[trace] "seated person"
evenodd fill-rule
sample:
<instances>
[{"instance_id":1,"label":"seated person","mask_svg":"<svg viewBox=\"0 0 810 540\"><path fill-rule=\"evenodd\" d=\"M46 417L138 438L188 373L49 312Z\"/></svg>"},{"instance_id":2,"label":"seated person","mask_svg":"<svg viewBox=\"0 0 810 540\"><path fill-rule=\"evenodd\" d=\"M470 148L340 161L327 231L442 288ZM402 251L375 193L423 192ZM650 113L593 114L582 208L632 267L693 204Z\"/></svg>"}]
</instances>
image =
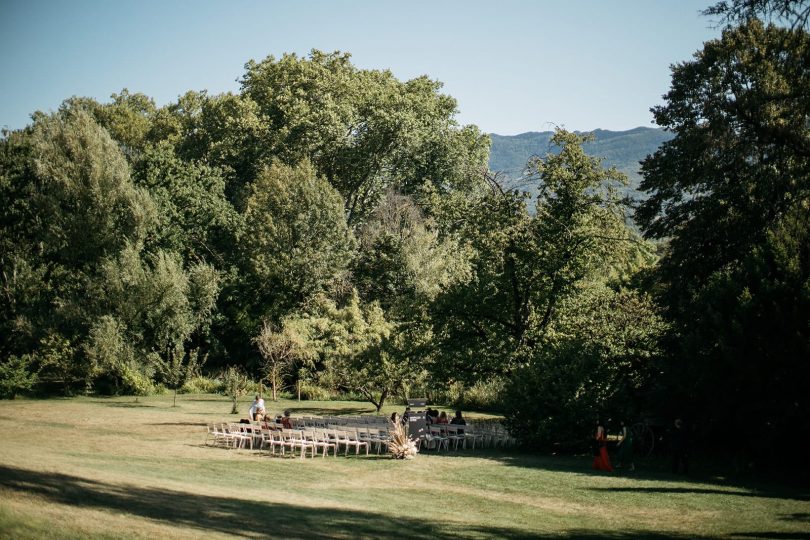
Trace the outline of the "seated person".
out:
<instances>
[{"instance_id":1,"label":"seated person","mask_svg":"<svg viewBox=\"0 0 810 540\"><path fill-rule=\"evenodd\" d=\"M442 411L439 416L435 423L438 424L448 424L448 420L446 412Z\"/></svg>"},{"instance_id":2,"label":"seated person","mask_svg":"<svg viewBox=\"0 0 810 540\"><path fill-rule=\"evenodd\" d=\"M407 406L401 418L402 423L404 424L408 423L409 420L412 414L410 406Z\"/></svg>"},{"instance_id":3,"label":"seated person","mask_svg":"<svg viewBox=\"0 0 810 540\"><path fill-rule=\"evenodd\" d=\"M450 422L450 424L455 425L467 425L466 420L462 416L461 410L457 410L454 418ZM459 435L464 434L464 429L458 429L457 432Z\"/></svg>"},{"instance_id":4,"label":"seated person","mask_svg":"<svg viewBox=\"0 0 810 540\"><path fill-rule=\"evenodd\" d=\"M428 425L436 423L439 416L439 414L438 410L428 408L426 414L426 421Z\"/></svg>"},{"instance_id":5,"label":"seated person","mask_svg":"<svg viewBox=\"0 0 810 540\"><path fill-rule=\"evenodd\" d=\"M393 412L391 415L390 420L391 423L396 424L400 422L400 418L398 413L397 412Z\"/></svg>"},{"instance_id":6,"label":"seated person","mask_svg":"<svg viewBox=\"0 0 810 540\"><path fill-rule=\"evenodd\" d=\"M466 425L466 421L462 416L462 412L461 410L457 410L455 414L455 416L450 422L450 424L457 425Z\"/></svg>"},{"instance_id":7,"label":"seated person","mask_svg":"<svg viewBox=\"0 0 810 540\"><path fill-rule=\"evenodd\" d=\"M290 416L290 411L288 410L284 410L284 415L282 419L282 427L286 429L292 429L291 419Z\"/></svg>"}]
</instances>

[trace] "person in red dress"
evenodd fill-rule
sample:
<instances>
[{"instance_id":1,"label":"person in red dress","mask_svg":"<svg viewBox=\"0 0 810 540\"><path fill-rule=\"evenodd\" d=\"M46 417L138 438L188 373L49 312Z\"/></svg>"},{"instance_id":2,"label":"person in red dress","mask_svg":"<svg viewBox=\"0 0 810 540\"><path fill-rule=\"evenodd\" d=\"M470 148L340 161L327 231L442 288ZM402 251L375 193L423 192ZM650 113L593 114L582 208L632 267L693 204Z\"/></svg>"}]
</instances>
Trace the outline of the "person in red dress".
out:
<instances>
[{"instance_id":1,"label":"person in red dress","mask_svg":"<svg viewBox=\"0 0 810 540\"><path fill-rule=\"evenodd\" d=\"M596 449L594 453L593 469L613 472L613 468L611 464L607 448L607 440L605 428L601 421L597 421L597 428L595 437Z\"/></svg>"}]
</instances>

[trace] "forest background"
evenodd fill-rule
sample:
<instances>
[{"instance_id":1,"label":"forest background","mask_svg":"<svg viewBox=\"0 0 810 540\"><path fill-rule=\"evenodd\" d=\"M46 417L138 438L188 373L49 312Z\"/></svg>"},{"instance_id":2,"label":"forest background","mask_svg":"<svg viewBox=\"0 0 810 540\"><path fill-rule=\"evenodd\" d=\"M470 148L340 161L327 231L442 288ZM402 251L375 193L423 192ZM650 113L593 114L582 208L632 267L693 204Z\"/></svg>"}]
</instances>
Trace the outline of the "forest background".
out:
<instances>
[{"instance_id":1,"label":"forest background","mask_svg":"<svg viewBox=\"0 0 810 540\"><path fill-rule=\"evenodd\" d=\"M555 451L578 449L598 416L629 419L687 419L697 445L757 465L801 459L796 434L810 431L807 391L810 353L809 45L807 1L736 0L708 9L726 24L721 38L705 43L693 58L673 66L671 88L653 116L673 136L642 162L641 198L623 198L624 175L582 150L588 136L557 129L545 155L527 163L526 189L512 189L487 169L490 139L475 126L456 123L457 103L427 76L401 82L388 71L358 69L346 53L289 54L246 64L238 92L213 95L192 90L162 108L146 95L122 91L107 102L71 97L54 113L35 113L26 128L4 132L0 148L0 388L4 396L88 393L141 395L168 390L244 392L248 380L265 382L273 393L293 388L304 398L356 395L381 407L387 400L419 395L460 406L500 410L524 444Z\"/></svg>"}]
</instances>

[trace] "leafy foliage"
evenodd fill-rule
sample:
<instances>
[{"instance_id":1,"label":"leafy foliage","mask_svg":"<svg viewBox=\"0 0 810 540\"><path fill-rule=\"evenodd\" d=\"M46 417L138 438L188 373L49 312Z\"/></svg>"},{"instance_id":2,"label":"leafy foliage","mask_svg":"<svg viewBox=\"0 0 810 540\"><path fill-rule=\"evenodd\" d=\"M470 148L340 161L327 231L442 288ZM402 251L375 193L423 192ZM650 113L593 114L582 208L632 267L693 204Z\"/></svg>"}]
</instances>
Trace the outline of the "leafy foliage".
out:
<instances>
[{"instance_id":1,"label":"leafy foliage","mask_svg":"<svg viewBox=\"0 0 810 540\"><path fill-rule=\"evenodd\" d=\"M33 369L33 359L28 355L24 355L20 357L11 355L7 360L0 364L0 397L13 399L19 394L30 390L37 381L37 374Z\"/></svg>"},{"instance_id":2,"label":"leafy foliage","mask_svg":"<svg viewBox=\"0 0 810 540\"><path fill-rule=\"evenodd\" d=\"M277 391L282 376L289 373L296 363L305 364L311 362L314 352L311 348L306 336L302 334L302 330L297 329L294 321L286 320L280 330L266 320L258 334L253 340L265 360L264 369L267 379L271 382L273 400L277 401Z\"/></svg>"},{"instance_id":3,"label":"leafy foliage","mask_svg":"<svg viewBox=\"0 0 810 540\"><path fill-rule=\"evenodd\" d=\"M648 237L670 238L659 272L665 304L674 323L666 375L672 413L699 417L703 435L721 446L735 445L733 451L768 460L776 450L794 452L793 434L807 429L810 412L803 387L807 384L810 334L807 324L807 220L810 203L810 136L807 120L810 109L808 66L810 35L802 29L779 28L753 19L724 31L721 39L706 43L692 61L675 66L666 104L653 110L657 121L677 135L643 163L644 187L652 196L637 213Z\"/></svg>"},{"instance_id":4,"label":"leafy foliage","mask_svg":"<svg viewBox=\"0 0 810 540\"><path fill-rule=\"evenodd\" d=\"M232 399L232 407L231 414L238 414L238 398L247 393L250 388L250 379L243 370L236 366L229 366L223 371L222 378L225 394Z\"/></svg>"}]
</instances>

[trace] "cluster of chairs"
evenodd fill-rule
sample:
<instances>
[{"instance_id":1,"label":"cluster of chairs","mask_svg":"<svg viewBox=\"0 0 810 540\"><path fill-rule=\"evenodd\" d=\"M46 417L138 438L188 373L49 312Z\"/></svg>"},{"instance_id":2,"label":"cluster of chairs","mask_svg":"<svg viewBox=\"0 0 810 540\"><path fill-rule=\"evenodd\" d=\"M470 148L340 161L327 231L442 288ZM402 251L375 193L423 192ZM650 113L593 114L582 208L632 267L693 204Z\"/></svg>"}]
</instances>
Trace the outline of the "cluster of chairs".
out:
<instances>
[{"instance_id":1,"label":"cluster of chairs","mask_svg":"<svg viewBox=\"0 0 810 540\"><path fill-rule=\"evenodd\" d=\"M255 422L249 424L237 423L209 424L206 435L205 444L230 448L243 448L267 450L270 455L286 456L287 455L303 457L320 455L325 458L330 452L336 457L342 449L347 456L350 450L354 450L355 455L359 455L362 449L368 455L372 446L378 454L388 445L389 438L387 430L362 429L333 426L319 428L298 426L288 430L273 422Z\"/></svg>"},{"instance_id":2,"label":"cluster of chairs","mask_svg":"<svg viewBox=\"0 0 810 540\"><path fill-rule=\"evenodd\" d=\"M336 457L342 449L347 457L352 448L356 456L364 449L367 456L372 449L378 454L387 452L391 434L389 421L383 416L336 416L318 417L307 416L288 418L292 429L284 429L280 424L269 422L208 424L205 443L228 448L266 449L270 455L298 455L302 457L320 455L326 457L330 452ZM474 420L465 425L441 424L427 425L418 436L417 443L420 449L442 451L457 450L460 446L464 449L470 448L503 447L513 445L517 442L497 420Z\"/></svg>"}]
</instances>

